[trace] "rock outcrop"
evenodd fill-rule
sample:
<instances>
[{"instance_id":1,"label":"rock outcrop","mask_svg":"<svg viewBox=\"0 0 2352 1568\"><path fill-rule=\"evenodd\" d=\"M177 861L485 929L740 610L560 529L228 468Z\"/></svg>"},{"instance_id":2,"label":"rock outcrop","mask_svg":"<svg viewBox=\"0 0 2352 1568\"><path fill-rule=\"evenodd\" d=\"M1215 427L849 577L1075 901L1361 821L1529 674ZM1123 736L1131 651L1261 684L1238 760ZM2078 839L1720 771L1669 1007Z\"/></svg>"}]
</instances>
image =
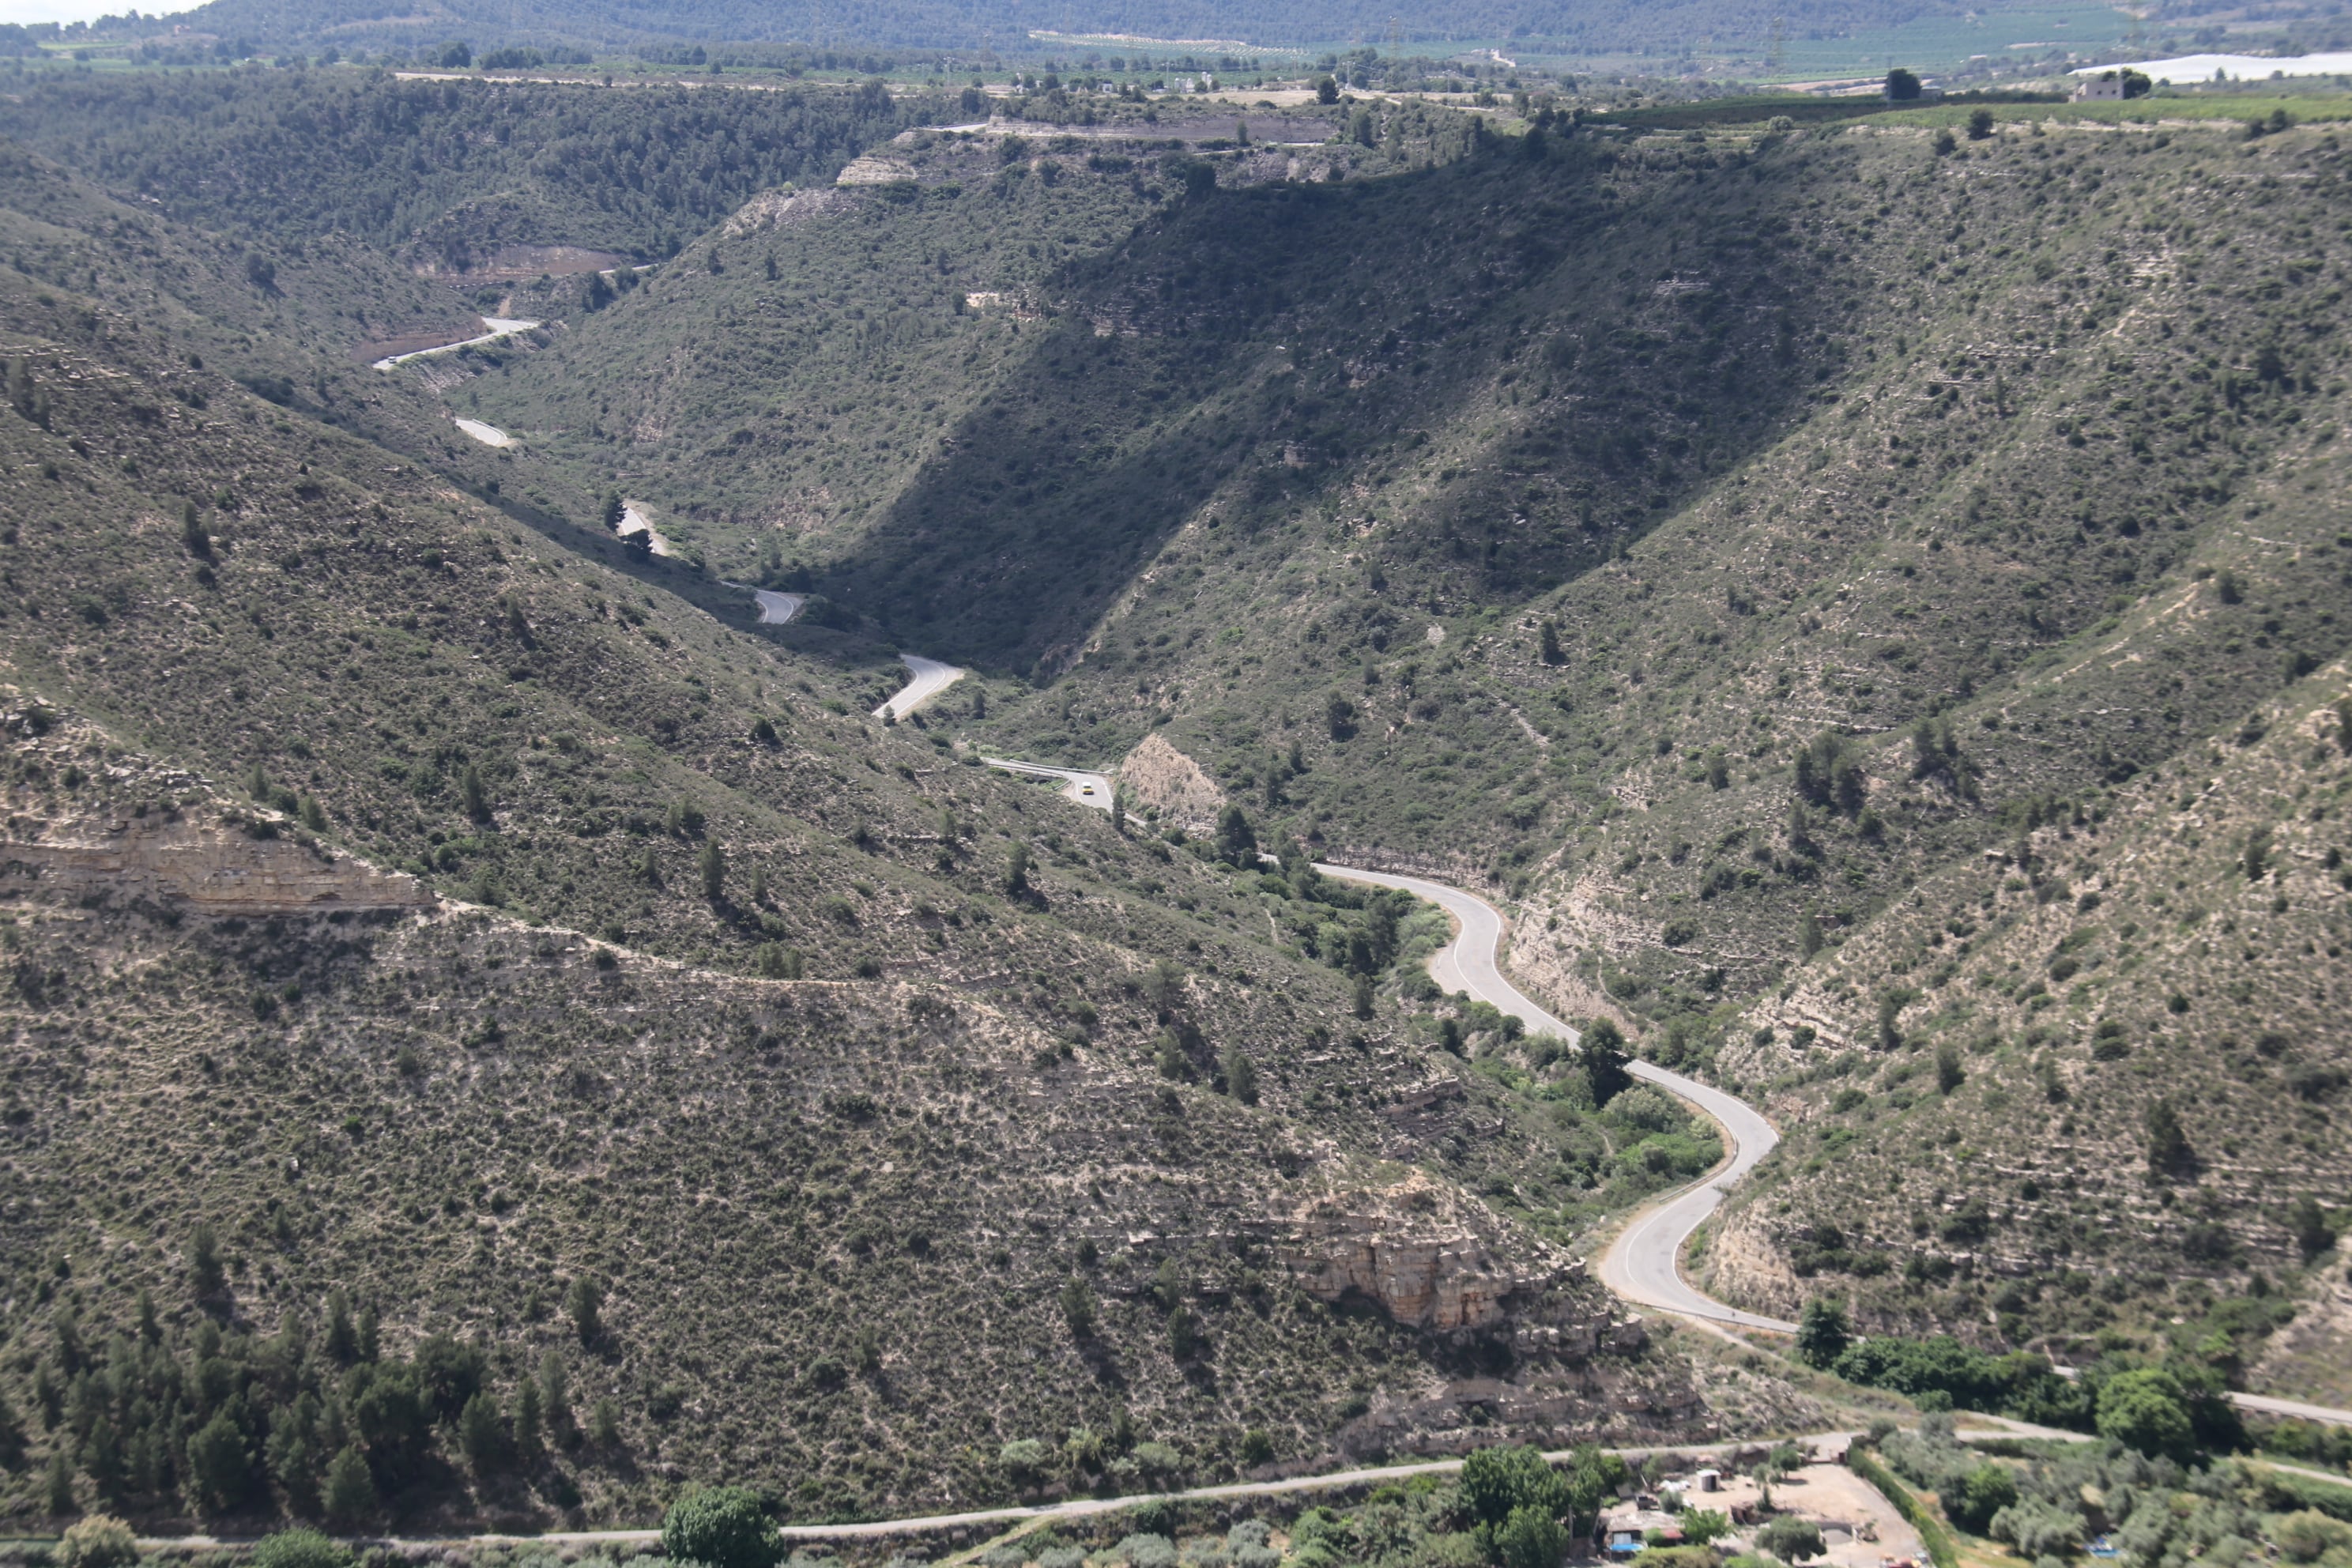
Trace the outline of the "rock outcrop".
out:
<instances>
[{"instance_id":1,"label":"rock outcrop","mask_svg":"<svg viewBox=\"0 0 2352 1568\"><path fill-rule=\"evenodd\" d=\"M1481 1370L1383 1394L1340 1433L1338 1450L1357 1459L1394 1453L1458 1453L1494 1443L1499 1434L1554 1447L1579 1441L1636 1441L1666 1432L1682 1438L1714 1435L1700 1396L1679 1361L1646 1356L1647 1329L1589 1278L1582 1262L1529 1237L1505 1234L1502 1221L1483 1205L1415 1170L1390 1186L1334 1191L1270 1216L1271 1246L1300 1289L1324 1302L1375 1307L1398 1324L1454 1342L1463 1370Z\"/></svg>"},{"instance_id":2,"label":"rock outcrop","mask_svg":"<svg viewBox=\"0 0 2352 1568\"><path fill-rule=\"evenodd\" d=\"M1418 1173L1383 1192L1338 1194L1320 1198L1290 1215L1284 1261L1304 1290L1328 1303L1353 1297L1377 1303L1391 1321L1437 1334L1487 1329L1506 1319L1507 1300L1542 1288L1550 1279L1519 1272L1499 1263L1483 1238L1442 1212L1435 1185Z\"/></svg>"},{"instance_id":3,"label":"rock outcrop","mask_svg":"<svg viewBox=\"0 0 2352 1568\"><path fill-rule=\"evenodd\" d=\"M1198 763L1171 744L1164 737L1155 732L1147 735L1119 764L1118 776L1139 807L1155 809L1160 821L1195 831L1212 828L1226 798Z\"/></svg>"},{"instance_id":4,"label":"rock outcrop","mask_svg":"<svg viewBox=\"0 0 2352 1568\"><path fill-rule=\"evenodd\" d=\"M410 876L387 872L286 835L286 825L268 816L202 818L164 808L137 816L66 819L44 823L16 818L0 842L0 886L26 878L191 908L208 916L250 916L428 908L438 902L433 892Z\"/></svg>"},{"instance_id":5,"label":"rock outcrop","mask_svg":"<svg viewBox=\"0 0 2352 1568\"><path fill-rule=\"evenodd\" d=\"M1582 1262L1525 1237L1512 1249L1523 1262L1507 1261L1486 1233L1494 1221L1417 1170L1390 1188L1327 1194L1287 1214L1277 1223L1277 1252L1300 1289L1327 1303L1355 1300L1376 1305L1394 1322L1438 1335L1508 1338L1522 1353L1581 1359L1603 1349L1634 1350L1643 1342L1639 1318L1612 1322L1605 1298L1589 1287Z\"/></svg>"}]
</instances>

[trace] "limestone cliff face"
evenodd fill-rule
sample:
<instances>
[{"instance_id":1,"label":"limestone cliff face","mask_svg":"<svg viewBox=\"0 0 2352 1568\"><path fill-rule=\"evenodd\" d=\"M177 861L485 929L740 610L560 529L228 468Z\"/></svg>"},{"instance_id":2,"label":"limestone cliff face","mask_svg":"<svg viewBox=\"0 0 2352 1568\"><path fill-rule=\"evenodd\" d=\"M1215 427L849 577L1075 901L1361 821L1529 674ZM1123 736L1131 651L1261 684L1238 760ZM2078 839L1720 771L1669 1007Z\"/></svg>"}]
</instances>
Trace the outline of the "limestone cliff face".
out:
<instances>
[{"instance_id":1,"label":"limestone cliff face","mask_svg":"<svg viewBox=\"0 0 2352 1568\"><path fill-rule=\"evenodd\" d=\"M1581 1262L1532 1237L1507 1234L1498 1217L1475 1200L1415 1172L1391 1186L1335 1190L1270 1217L1273 1246L1298 1286L1318 1300L1374 1304L1395 1322L1454 1342L1462 1365L1492 1369L1385 1392L1341 1430L1337 1447L1349 1458L1465 1452L1503 1439L1558 1447L1582 1441L1705 1440L1720 1433L1685 1365L1676 1357L1649 1355L1646 1328L1589 1278Z\"/></svg>"},{"instance_id":2,"label":"limestone cliff face","mask_svg":"<svg viewBox=\"0 0 2352 1568\"><path fill-rule=\"evenodd\" d=\"M1806 1289L1790 1267L1784 1252L1765 1226L1755 1204L1727 1209L1711 1226L1702 1270L1706 1289L1720 1298L1750 1310L1794 1319L1803 1305Z\"/></svg>"},{"instance_id":3,"label":"limestone cliff face","mask_svg":"<svg viewBox=\"0 0 2352 1568\"><path fill-rule=\"evenodd\" d=\"M1335 1301L1352 1295L1378 1303L1392 1321L1440 1333L1487 1328L1505 1319L1507 1299L1549 1281L1500 1265L1484 1240L1449 1212L1434 1185L1418 1173L1386 1190L1334 1194L1314 1200L1290 1215L1284 1261L1303 1289L1321 1300Z\"/></svg>"},{"instance_id":4,"label":"limestone cliff face","mask_svg":"<svg viewBox=\"0 0 2352 1568\"><path fill-rule=\"evenodd\" d=\"M252 916L433 907L437 901L431 890L408 876L381 870L314 844L286 837L287 826L268 816L238 818L198 809L160 809L137 816L38 819L13 816L0 836L0 879L35 878L58 885L104 890L218 916Z\"/></svg>"},{"instance_id":5,"label":"limestone cliff face","mask_svg":"<svg viewBox=\"0 0 2352 1568\"><path fill-rule=\"evenodd\" d=\"M1632 1350L1644 1342L1639 1318L1612 1321L1605 1297L1586 1287L1583 1263L1536 1242L1513 1248L1517 1261L1505 1260L1486 1235L1494 1216L1475 1213L1458 1197L1417 1171L1391 1187L1327 1194L1285 1215L1277 1226L1278 1249L1292 1277L1308 1294L1330 1303L1351 1298L1375 1303L1396 1323L1444 1336L1507 1336L1522 1353L1587 1357L1604 1348Z\"/></svg>"}]
</instances>

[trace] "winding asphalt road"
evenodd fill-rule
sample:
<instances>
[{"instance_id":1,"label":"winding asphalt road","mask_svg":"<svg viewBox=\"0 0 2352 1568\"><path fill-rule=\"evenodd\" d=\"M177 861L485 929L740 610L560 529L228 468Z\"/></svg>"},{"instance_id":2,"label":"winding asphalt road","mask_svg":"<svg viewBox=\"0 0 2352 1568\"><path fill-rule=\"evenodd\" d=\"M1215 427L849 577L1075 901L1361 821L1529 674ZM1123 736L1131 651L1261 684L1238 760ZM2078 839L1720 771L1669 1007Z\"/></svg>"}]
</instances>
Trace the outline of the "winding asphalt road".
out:
<instances>
[{"instance_id":1,"label":"winding asphalt road","mask_svg":"<svg viewBox=\"0 0 2352 1568\"><path fill-rule=\"evenodd\" d=\"M1605 1286L1628 1300L1703 1321L1792 1334L1793 1322L1740 1310L1705 1295L1683 1279L1678 1264L1692 1234L1717 1211L1728 1186L1756 1166L1779 1141L1776 1131L1757 1110L1720 1090L1644 1062L1629 1063L1631 1074L1680 1097L1721 1126L1732 1155L1704 1180L1665 1196L1635 1215L1603 1254L1600 1273ZM1460 928L1454 941L1430 961L1430 973L1449 991L1463 991L1519 1018L1531 1033L1551 1033L1574 1042L1578 1033L1517 992L1500 973L1496 955L1506 924L1500 912L1475 895L1423 879L1326 865L1318 869L1342 879L1405 889L1446 910ZM2339 1426L2352 1426L2352 1410L2233 1391L2228 1399L2242 1409Z\"/></svg>"},{"instance_id":2,"label":"winding asphalt road","mask_svg":"<svg viewBox=\"0 0 2352 1568\"><path fill-rule=\"evenodd\" d=\"M910 682L873 711L874 718L894 717L902 719L924 706L966 673L965 669L919 656L902 652L899 658L913 674Z\"/></svg>"},{"instance_id":3,"label":"winding asphalt road","mask_svg":"<svg viewBox=\"0 0 2352 1568\"><path fill-rule=\"evenodd\" d=\"M1795 1324L1729 1307L1701 1293L1683 1279L1678 1263L1690 1235L1719 1207L1727 1186L1751 1170L1778 1142L1778 1135L1762 1115L1727 1093L1638 1059L1628 1064L1629 1073L1687 1101L1722 1127L1730 1158L1706 1178L1657 1202L1630 1221L1601 1258L1602 1282L1627 1300L1698 1319L1762 1331L1793 1331ZM1445 910L1459 928L1454 941L1430 960L1429 972L1444 989L1466 993L1520 1020L1531 1034L1550 1034L1575 1044L1580 1033L1517 990L1501 973L1497 955L1506 925L1500 911L1475 895L1423 879L1323 864L1317 868L1339 879L1404 889Z\"/></svg>"},{"instance_id":4,"label":"winding asphalt road","mask_svg":"<svg viewBox=\"0 0 2352 1568\"><path fill-rule=\"evenodd\" d=\"M805 602L806 595L754 589L752 593L760 612L761 624L781 625L789 623Z\"/></svg>"},{"instance_id":5,"label":"winding asphalt road","mask_svg":"<svg viewBox=\"0 0 2352 1568\"><path fill-rule=\"evenodd\" d=\"M482 318L482 324L489 330L482 334L446 343L383 358L372 363L372 368L381 371L388 371L410 361L456 351L469 346L489 343L518 332L532 330L541 325L541 321L515 319Z\"/></svg>"},{"instance_id":6,"label":"winding asphalt road","mask_svg":"<svg viewBox=\"0 0 2352 1568\"><path fill-rule=\"evenodd\" d=\"M502 448L514 447L515 442L508 433L486 423L467 418L453 416L453 422L460 431L473 439L487 446Z\"/></svg>"},{"instance_id":7,"label":"winding asphalt road","mask_svg":"<svg viewBox=\"0 0 2352 1568\"><path fill-rule=\"evenodd\" d=\"M1704 1294L1683 1278L1679 1264L1691 1237L1720 1207L1728 1186L1751 1171L1778 1144L1778 1133L1759 1111L1721 1090L1638 1059L1628 1063L1628 1073L1683 1100L1719 1125L1729 1157L1701 1180L1664 1196L1636 1214L1604 1251L1599 1269L1603 1285L1626 1300L1709 1323L1781 1333L1794 1333L1794 1322L1737 1309ZM1500 972L1498 954L1507 922L1499 910L1475 895L1427 879L1320 863L1317 869L1338 879L1405 890L1446 910L1457 928L1454 939L1429 960L1428 970L1444 990L1465 993L1519 1019L1530 1034L1550 1034L1575 1045L1580 1033L1519 992ZM2247 1410L2352 1426L2352 1411L2249 1394L2231 1394L2231 1402ZM1107 810L1110 781L1103 775L990 758L991 766L1073 780L1070 798L1080 801L1077 780L1097 781ZM950 668L902 654L919 678L908 690L920 687L923 666L948 671Z\"/></svg>"}]
</instances>

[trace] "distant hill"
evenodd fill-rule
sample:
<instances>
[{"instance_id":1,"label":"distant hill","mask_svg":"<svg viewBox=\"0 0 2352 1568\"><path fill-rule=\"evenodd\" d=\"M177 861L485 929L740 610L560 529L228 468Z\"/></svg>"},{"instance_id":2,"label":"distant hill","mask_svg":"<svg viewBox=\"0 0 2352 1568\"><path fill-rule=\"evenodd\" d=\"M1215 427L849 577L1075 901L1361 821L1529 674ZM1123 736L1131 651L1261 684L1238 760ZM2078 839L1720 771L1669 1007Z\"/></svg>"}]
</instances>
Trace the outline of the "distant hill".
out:
<instances>
[{"instance_id":1,"label":"distant hill","mask_svg":"<svg viewBox=\"0 0 2352 1568\"><path fill-rule=\"evenodd\" d=\"M274 0L216 0L172 18L170 24L282 47L341 42L426 44L463 36L477 43L555 41L618 47L652 42L793 42L826 47L1030 51L1032 30L1091 37L1116 36L1216 52L1236 43L1272 48L1304 46L1520 42L1582 53L1677 48L1699 38L1767 39L1778 25L1791 37L1891 27L1930 16L1958 17L1975 9L1950 0L1811 0L1797 5L1754 0L1449 0L1408 10L1367 0L1057 0L1038 6L1010 0L895 0L850 9L813 0L662 0L638 6L608 0L334 0L316 5Z\"/></svg>"}]
</instances>

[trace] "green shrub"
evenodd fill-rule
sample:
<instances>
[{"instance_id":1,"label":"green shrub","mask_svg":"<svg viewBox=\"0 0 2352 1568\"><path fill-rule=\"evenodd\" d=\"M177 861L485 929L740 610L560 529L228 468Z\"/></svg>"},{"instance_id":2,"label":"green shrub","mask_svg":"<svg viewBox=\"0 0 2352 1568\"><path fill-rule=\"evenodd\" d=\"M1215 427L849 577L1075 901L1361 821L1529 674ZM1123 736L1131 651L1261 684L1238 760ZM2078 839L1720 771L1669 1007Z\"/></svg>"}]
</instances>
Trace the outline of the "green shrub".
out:
<instances>
[{"instance_id":1,"label":"green shrub","mask_svg":"<svg viewBox=\"0 0 2352 1568\"><path fill-rule=\"evenodd\" d=\"M1771 1518L1755 1533L1755 1543L1759 1548L1782 1560L1792 1563L1825 1554L1826 1546L1819 1525L1793 1515L1782 1514Z\"/></svg>"},{"instance_id":2,"label":"green shrub","mask_svg":"<svg viewBox=\"0 0 2352 1568\"><path fill-rule=\"evenodd\" d=\"M2097 1402L2097 1428L2101 1436L2152 1457L2166 1457L2185 1460L2194 1451L2194 1435L2186 1392L2171 1373L2159 1368L2142 1368L2111 1376L2100 1388Z\"/></svg>"},{"instance_id":3,"label":"green shrub","mask_svg":"<svg viewBox=\"0 0 2352 1568\"><path fill-rule=\"evenodd\" d=\"M1173 1542L1166 1536L1149 1533L1132 1533L1121 1540L1111 1553L1115 1560L1128 1564L1129 1568L1177 1568L1178 1555Z\"/></svg>"},{"instance_id":4,"label":"green shrub","mask_svg":"<svg viewBox=\"0 0 2352 1568\"><path fill-rule=\"evenodd\" d=\"M135 1537L130 1526L121 1519L98 1512L79 1520L64 1531L55 1557L56 1568L130 1568L139 1558Z\"/></svg>"},{"instance_id":5,"label":"green shrub","mask_svg":"<svg viewBox=\"0 0 2352 1568\"><path fill-rule=\"evenodd\" d=\"M2282 1552L2291 1561L2301 1563L2315 1563L2331 1552L2352 1552L2352 1525L2315 1510L2304 1510L2283 1517L2274 1527L2273 1536Z\"/></svg>"},{"instance_id":6,"label":"green shrub","mask_svg":"<svg viewBox=\"0 0 2352 1568\"><path fill-rule=\"evenodd\" d=\"M1516 1507L1493 1533L1493 1551L1504 1568L1558 1568L1566 1556L1569 1544L1568 1531L1555 1516L1541 1507Z\"/></svg>"},{"instance_id":7,"label":"green shrub","mask_svg":"<svg viewBox=\"0 0 2352 1568\"><path fill-rule=\"evenodd\" d=\"M352 1558L349 1549L319 1531L299 1527L265 1537L255 1546L250 1560L251 1568L351 1568Z\"/></svg>"},{"instance_id":8,"label":"green shrub","mask_svg":"<svg viewBox=\"0 0 2352 1568\"><path fill-rule=\"evenodd\" d=\"M775 1568L785 1552L776 1526L765 1516L757 1495L747 1489L731 1487L693 1489L673 1504L665 1516L661 1536L664 1551L672 1561L688 1561L716 1568Z\"/></svg>"}]
</instances>

